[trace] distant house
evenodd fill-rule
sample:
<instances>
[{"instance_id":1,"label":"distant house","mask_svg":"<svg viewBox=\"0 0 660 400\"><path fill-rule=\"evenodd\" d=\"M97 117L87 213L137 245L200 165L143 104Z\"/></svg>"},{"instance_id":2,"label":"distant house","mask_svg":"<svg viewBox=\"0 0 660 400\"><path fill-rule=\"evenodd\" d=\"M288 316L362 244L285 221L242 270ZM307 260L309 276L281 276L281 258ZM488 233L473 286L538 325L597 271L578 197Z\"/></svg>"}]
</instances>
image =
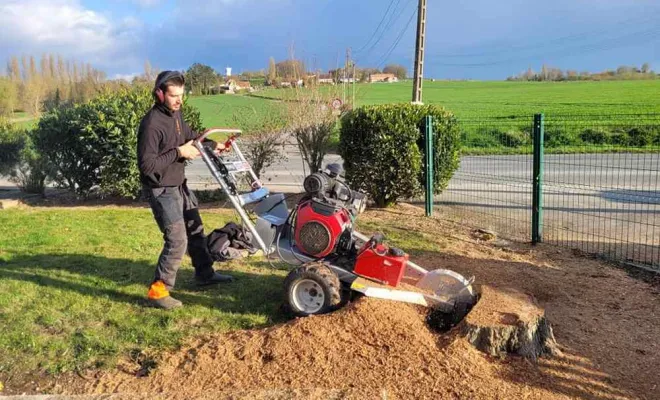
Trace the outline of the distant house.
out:
<instances>
[{"instance_id":1,"label":"distant house","mask_svg":"<svg viewBox=\"0 0 660 400\"><path fill-rule=\"evenodd\" d=\"M331 74L320 74L322 75L318 75L318 80L316 81L320 84L329 84L333 85L336 83L335 82Z\"/></svg>"},{"instance_id":2,"label":"distant house","mask_svg":"<svg viewBox=\"0 0 660 400\"><path fill-rule=\"evenodd\" d=\"M231 94L235 93L237 89L237 85L235 80L233 79L229 79L217 87L217 91L220 93L226 93Z\"/></svg>"},{"instance_id":3,"label":"distant house","mask_svg":"<svg viewBox=\"0 0 660 400\"><path fill-rule=\"evenodd\" d=\"M225 83L216 87L212 89L214 93L233 94L237 92L242 90L246 90L252 92L253 90L249 81L237 81L233 79L228 79Z\"/></svg>"},{"instance_id":4,"label":"distant house","mask_svg":"<svg viewBox=\"0 0 660 400\"><path fill-rule=\"evenodd\" d=\"M368 80L370 83L379 82L397 82L398 78L393 74L387 73L383 73L379 74L372 74L370 75Z\"/></svg>"},{"instance_id":5,"label":"distant house","mask_svg":"<svg viewBox=\"0 0 660 400\"><path fill-rule=\"evenodd\" d=\"M356 78L348 77L346 78L339 78L339 82L342 83L352 83L357 82Z\"/></svg>"},{"instance_id":6,"label":"distant house","mask_svg":"<svg viewBox=\"0 0 660 400\"><path fill-rule=\"evenodd\" d=\"M251 92L254 90L253 89L250 82L248 81L239 81L235 83L236 87L235 91L236 90L246 90Z\"/></svg>"}]
</instances>

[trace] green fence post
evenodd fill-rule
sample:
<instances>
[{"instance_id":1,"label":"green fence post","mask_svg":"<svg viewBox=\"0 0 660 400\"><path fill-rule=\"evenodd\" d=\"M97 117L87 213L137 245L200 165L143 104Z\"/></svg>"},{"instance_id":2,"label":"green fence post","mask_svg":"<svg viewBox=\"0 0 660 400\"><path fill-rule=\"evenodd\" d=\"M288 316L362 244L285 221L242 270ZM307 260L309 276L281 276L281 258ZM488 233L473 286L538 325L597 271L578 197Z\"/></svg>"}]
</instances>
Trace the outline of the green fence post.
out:
<instances>
[{"instance_id":1,"label":"green fence post","mask_svg":"<svg viewBox=\"0 0 660 400\"><path fill-rule=\"evenodd\" d=\"M433 179L433 161L434 157L433 144L433 139L432 116L427 116L425 122L425 173L426 181L425 200L426 216L431 216L433 209L433 192L434 188Z\"/></svg>"},{"instance_id":2,"label":"green fence post","mask_svg":"<svg viewBox=\"0 0 660 400\"><path fill-rule=\"evenodd\" d=\"M533 167L532 220L532 243L535 244L542 241L543 204L542 189L543 182L544 154L544 114L534 114L533 139Z\"/></svg>"}]
</instances>

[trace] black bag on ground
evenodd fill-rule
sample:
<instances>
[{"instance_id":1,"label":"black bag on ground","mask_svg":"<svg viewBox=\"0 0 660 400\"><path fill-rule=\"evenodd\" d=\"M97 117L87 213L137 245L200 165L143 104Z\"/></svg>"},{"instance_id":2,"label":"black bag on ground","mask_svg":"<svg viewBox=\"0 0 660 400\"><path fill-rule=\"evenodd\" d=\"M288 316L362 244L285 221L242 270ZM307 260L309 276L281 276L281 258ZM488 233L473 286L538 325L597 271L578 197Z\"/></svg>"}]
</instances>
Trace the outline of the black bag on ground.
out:
<instances>
[{"instance_id":1,"label":"black bag on ground","mask_svg":"<svg viewBox=\"0 0 660 400\"><path fill-rule=\"evenodd\" d=\"M210 254L214 261L225 261L242 257L242 250L246 250L252 255L258 250L252 243L252 234L245 228L230 221L223 227L215 230L208 235L207 240L207 246Z\"/></svg>"}]
</instances>

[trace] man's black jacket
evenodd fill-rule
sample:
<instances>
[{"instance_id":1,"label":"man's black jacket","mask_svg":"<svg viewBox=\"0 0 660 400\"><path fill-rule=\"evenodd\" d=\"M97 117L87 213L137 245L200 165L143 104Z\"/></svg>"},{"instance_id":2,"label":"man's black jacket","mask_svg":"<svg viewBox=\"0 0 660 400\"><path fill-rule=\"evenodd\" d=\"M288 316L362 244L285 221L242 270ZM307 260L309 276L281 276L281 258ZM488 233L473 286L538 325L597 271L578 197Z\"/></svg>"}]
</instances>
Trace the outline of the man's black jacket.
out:
<instances>
[{"instance_id":1,"label":"man's black jacket","mask_svg":"<svg viewBox=\"0 0 660 400\"><path fill-rule=\"evenodd\" d=\"M138 165L140 173L140 179L143 184L150 187L180 186L185 179L185 159L179 156L177 148L189 141L197 138L198 136L183 119L180 111L171 112L164 104L156 104L143 118L139 126L137 147Z\"/></svg>"}]
</instances>

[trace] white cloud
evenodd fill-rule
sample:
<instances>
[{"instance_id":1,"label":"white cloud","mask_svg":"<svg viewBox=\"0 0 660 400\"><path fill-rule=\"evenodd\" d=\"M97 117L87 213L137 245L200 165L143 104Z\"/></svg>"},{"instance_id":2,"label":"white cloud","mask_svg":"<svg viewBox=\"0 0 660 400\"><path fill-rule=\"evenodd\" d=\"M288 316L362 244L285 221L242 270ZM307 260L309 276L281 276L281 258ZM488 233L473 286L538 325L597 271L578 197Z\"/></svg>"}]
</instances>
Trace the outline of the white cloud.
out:
<instances>
[{"instance_id":1,"label":"white cloud","mask_svg":"<svg viewBox=\"0 0 660 400\"><path fill-rule=\"evenodd\" d=\"M6 49L14 54L0 54L6 57L10 55L29 54L54 53L92 63L99 67L119 65L134 62L134 51L140 43L140 32L142 25L140 21L130 17L115 21L104 15L85 8L76 0L10 0L0 4L0 26L3 26L3 35L0 39L0 48Z\"/></svg>"},{"instance_id":2,"label":"white cloud","mask_svg":"<svg viewBox=\"0 0 660 400\"><path fill-rule=\"evenodd\" d=\"M129 74L116 74L109 79L116 80L123 80L129 82L130 82L136 77L140 76L142 74L138 73L133 73Z\"/></svg>"}]
</instances>

